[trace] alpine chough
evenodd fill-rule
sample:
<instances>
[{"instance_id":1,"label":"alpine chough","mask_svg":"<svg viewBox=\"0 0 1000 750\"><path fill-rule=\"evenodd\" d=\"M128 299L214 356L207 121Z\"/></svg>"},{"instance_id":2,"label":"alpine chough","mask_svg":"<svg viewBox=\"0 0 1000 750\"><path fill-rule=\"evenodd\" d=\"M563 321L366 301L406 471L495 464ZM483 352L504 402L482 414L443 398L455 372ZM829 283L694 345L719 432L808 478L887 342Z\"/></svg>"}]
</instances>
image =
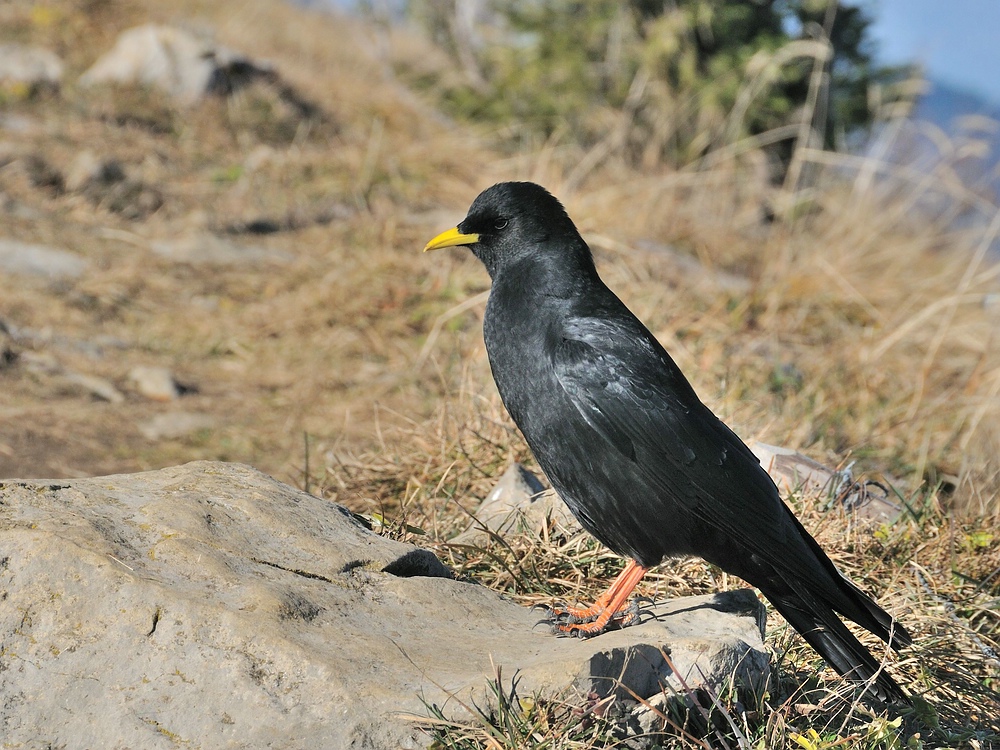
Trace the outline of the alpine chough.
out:
<instances>
[{"instance_id":1,"label":"alpine chough","mask_svg":"<svg viewBox=\"0 0 1000 750\"><path fill-rule=\"evenodd\" d=\"M424 251L465 244L484 264L493 282L484 317L484 340L500 397L550 481L585 529L614 551L631 559L623 572L593 607L554 609L558 630L587 637L635 620L636 606L628 604L629 595L647 570L668 557L694 554L757 587L784 617L842 676L869 684L880 699L908 702L906 694L841 620L838 614L866 628L897 650L912 643L906 630L850 581L845 578L783 502L772 480L746 445L704 405L665 349L598 276L590 249L557 199L536 183L510 182L495 185L477 196L463 222L429 241Z\"/></svg>"}]
</instances>

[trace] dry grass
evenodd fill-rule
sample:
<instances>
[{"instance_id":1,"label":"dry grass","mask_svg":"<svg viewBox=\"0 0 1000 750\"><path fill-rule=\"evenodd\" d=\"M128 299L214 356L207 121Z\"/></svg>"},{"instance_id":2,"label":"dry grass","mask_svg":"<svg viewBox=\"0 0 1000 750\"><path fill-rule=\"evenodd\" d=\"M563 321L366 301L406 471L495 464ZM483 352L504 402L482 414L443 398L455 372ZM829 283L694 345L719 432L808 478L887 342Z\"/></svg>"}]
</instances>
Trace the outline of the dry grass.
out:
<instances>
[{"instance_id":1,"label":"dry grass","mask_svg":"<svg viewBox=\"0 0 1000 750\"><path fill-rule=\"evenodd\" d=\"M939 493L916 492L904 498L912 511L891 526L855 523L820 496L789 497L794 510L841 569L903 621L914 636L915 645L887 663L888 667L916 698L916 708L900 712L868 706L775 613L769 617L767 644L774 653L775 680L765 696L724 696L708 724L694 716L671 717L677 725L658 740L670 747L862 748L937 747L989 748L1000 744L1000 658L997 602L1000 597L1000 544L978 519L960 521L945 510ZM492 398L468 395L434 420L385 435L384 447L369 452L337 455L312 485L374 517L374 527L389 536L432 548L462 576L502 592L527 605L559 600L588 602L619 572L623 562L584 533L569 534L555 524L537 534L526 530L507 535L481 547L450 544L448 540L469 524L476 497L485 497L499 473L513 460L532 462L521 440ZM613 718L621 707L601 707L603 719L574 704L515 692L508 677L488 685L500 703L481 714L479 724L454 725L439 716L425 725L444 747L603 747L623 739ZM639 593L656 598L699 594L742 587L742 582L699 560L689 559L664 563L646 576ZM796 733L809 740L811 729L821 738L808 747L793 740ZM868 645L880 654L879 642L862 634Z\"/></svg>"},{"instance_id":2,"label":"dry grass","mask_svg":"<svg viewBox=\"0 0 1000 750\"><path fill-rule=\"evenodd\" d=\"M12 132L3 146L13 159L2 168L4 194L25 209L7 216L7 236L65 247L92 259L97 267L64 295L30 285L12 290L2 314L12 324L87 341L99 333L127 342L123 351L95 362L61 351L62 363L121 383L132 364L164 364L198 389L184 407L222 414L219 426L195 443L148 446L136 440L135 423L158 409L140 401L100 409L72 394L66 399L35 383L16 382L10 402L18 419L61 420L69 439L60 464L5 461L4 473L89 473L150 467L194 456L248 460L282 476L296 474L305 432L313 436L314 464L331 445L370 443L377 401L390 423L424 419L461 389L462 378L488 385L474 297L489 288L481 268L461 250L426 259L417 252L427 237L456 220L478 190L501 178L529 178L545 183L563 199L595 247L603 275L669 347L705 399L744 435L805 450L832 464L854 457L912 487L941 485L974 514L996 512L1000 374L994 258L977 251L988 232L959 232L917 217L912 207L937 190L973 205L945 159L931 175L806 150L811 186L791 200L762 184L753 152L732 143L729 157L679 173L637 174L610 160L581 180L571 174L584 155L559 142L500 157L489 150L490 136L451 124L393 79L379 49L442 65L420 40L259 0L239 6L200 3L105 2L50 4L45 13L16 5L4 10L7 36L64 50L70 71L63 94L18 102L13 111L45 126ZM221 42L275 62L284 81L323 115L293 128L272 91L254 89L183 112L148 91L75 89L73 80L122 29L150 19L212 29ZM129 174L162 195L162 207L138 221L115 212L113 204L39 185L27 163L38 159L58 175L85 149L119 160ZM263 219L287 230L237 239L291 259L259 267L190 267L153 256L150 243L202 231L229 232ZM797 220L769 224L760 220L765 205L803 205ZM88 48L67 44L66 29L87 29ZM736 277L727 285L677 258ZM123 435L110 460L101 434ZM58 410L38 409L41 396L51 397ZM15 455L25 448L15 435L7 443Z\"/></svg>"},{"instance_id":3,"label":"dry grass","mask_svg":"<svg viewBox=\"0 0 1000 750\"><path fill-rule=\"evenodd\" d=\"M271 3L103 3L96 7L55 2L52 12L74 27L100 26L93 48L68 55L67 84L61 93L16 102L11 111L34 125L5 135L2 190L13 208L4 219L6 236L63 247L91 260L92 270L66 290L29 279L6 292L0 318L27 334L12 342L15 351L51 354L66 368L106 378L127 392L127 371L136 364L165 366L197 390L172 406L131 398L122 404L103 404L18 368L7 371L0 467L5 475L66 476L152 468L195 458L241 459L285 478L298 472L304 431L313 435L317 457L328 443L371 441L375 401L422 418L432 413L441 391L407 372L438 309L486 287L481 278L452 276L450 261L422 264L418 249L439 224L441 207L459 202L487 153L474 138L431 116L409 93L384 78L368 28ZM282 141L284 111L262 122L258 105L273 103L273 90L254 90L181 111L158 93L127 89L79 90L72 82L123 29L150 19L214 28L219 41L275 62L284 80L323 114ZM104 201L38 184L31 164L64 176L81 150L120 162L128 174L159 191L163 206L140 220L125 218ZM285 261L217 267L170 262L151 252L152 242L206 232L221 234L261 219L293 227L273 234L232 236L238 244L262 247ZM137 425L175 408L215 416L215 429L153 444L142 438ZM28 5L4 9L16 38L61 49L61 24L39 23ZM99 338L123 342L94 356L81 352Z\"/></svg>"},{"instance_id":4,"label":"dry grass","mask_svg":"<svg viewBox=\"0 0 1000 750\"><path fill-rule=\"evenodd\" d=\"M383 532L431 545L461 573L530 604L554 597L586 600L605 585L621 564L586 537L516 535L481 551L446 544L510 462L531 457L497 401L482 347L480 321L488 279L476 261L460 249L421 257L425 240L458 220L477 191L500 179L535 179L559 194L593 246L604 277L670 350L704 399L744 437L796 448L832 466L856 460L855 470L886 476L914 511L897 525L873 530L851 526L812 497L792 498L798 514L845 571L875 593L912 629L917 644L890 667L925 702L892 730L896 714L870 714L777 618L768 626L781 677L768 695L735 716L740 730L719 729L729 747L798 747L791 732L817 731L813 747L930 747L1000 747L997 601L1000 596L1000 356L996 258L986 251L997 227L955 231L945 216L922 218L915 208L942 192L980 211L993 210L956 183L947 157L933 174L803 150L807 187L782 195L762 184L752 150L676 173L636 174L610 159L585 176L574 170L584 155L560 142L497 155L492 135L449 122L393 79L384 52L388 37L357 22L324 17L263 0L240 3L67 2L11 5L0 11L1 38L42 43L64 52L70 72L63 93L8 103L8 110L40 126L5 132L0 157L5 236L67 248L92 261L87 276L62 288L29 282L4 288L0 319L31 335L0 341L15 357L0 359L0 475L72 475L138 470L202 457L245 461L384 520ZM78 91L71 82L123 28L150 20L209 26L223 43L273 61L286 82L323 113L315 122L295 122L273 90L255 89L184 112L143 91ZM162 195L162 207L138 219L38 180L37 159L62 174L83 148L121 161L129 173ZM162 364L198 390L176 404L151 403L130 392L122 405L99 402L25 366L29 355L54 357L65 367L105 377L127 391L126 373L135 364ZM188 266L152 254L151 241L205 231L226 234L262 217L285 227L272 235L233 237L287 256L288 262L232 267ZM600 746L611 730L552 704L512 702L510 723L562 747ZM663 565L647 580L645 594L674 596L741 585L701 562ZM217 426L175 439L148 441L137 430L141 421L178 409L209 413ZM464 728L471 747L530 746L524 738ZM421 39L393 35L390 52L440 64ZM703 740L678 734L675 747L699 747ZM785 221L763 222L764 208L776 208Z\"/></svg>"}]
</instances>

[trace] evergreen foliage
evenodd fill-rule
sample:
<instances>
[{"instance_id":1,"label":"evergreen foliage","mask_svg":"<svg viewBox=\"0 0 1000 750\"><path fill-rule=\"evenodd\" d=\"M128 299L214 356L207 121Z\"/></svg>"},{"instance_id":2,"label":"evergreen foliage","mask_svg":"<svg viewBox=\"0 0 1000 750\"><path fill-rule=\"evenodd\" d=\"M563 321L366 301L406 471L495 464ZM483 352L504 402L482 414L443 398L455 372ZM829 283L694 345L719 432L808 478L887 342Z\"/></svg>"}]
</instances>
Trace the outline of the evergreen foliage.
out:
<instances>
[{"instance_id":1,"label":"evergreen foliage","mask_svg":"<svg viewBox=\"0 0 1000 750\"><path fill-rule=\"evenodd\" d=\"M662 163L686 164L719 147L758 135L786 165L804 117L814 145L843 146L848 137L873 125L885 104L900 100L908 70L877 67L869 34L870 20L863 7L836 0L546 0L493 0L472 5L454 0L410 0L409 11L455 59L465 74L441 88L444 101L455 115L495 123L517 123L544 138L571 138L587 148L604 143L604 152L622 154L630 163L647 167Z\"/></svg>"}]
</instances>

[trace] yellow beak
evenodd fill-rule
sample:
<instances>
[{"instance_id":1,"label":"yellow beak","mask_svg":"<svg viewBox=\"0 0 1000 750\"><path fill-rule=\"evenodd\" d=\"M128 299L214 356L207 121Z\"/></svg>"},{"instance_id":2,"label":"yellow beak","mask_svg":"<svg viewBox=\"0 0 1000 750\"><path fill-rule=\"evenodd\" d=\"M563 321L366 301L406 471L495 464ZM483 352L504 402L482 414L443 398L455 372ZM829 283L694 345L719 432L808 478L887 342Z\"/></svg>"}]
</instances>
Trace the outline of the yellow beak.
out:
<instances>
[{"instance_id":1,"label":"yellow beak","mask_svg":"<svg viewBox=\"0 0 1000 750\"><path fill-rule=\"evenodd\" d=\"M428 242L424 248L424 252L441 248L453 246L476 244L479 240L479 234L462 234L456 226L438 235Z\"/></svg>"}]
</instances>

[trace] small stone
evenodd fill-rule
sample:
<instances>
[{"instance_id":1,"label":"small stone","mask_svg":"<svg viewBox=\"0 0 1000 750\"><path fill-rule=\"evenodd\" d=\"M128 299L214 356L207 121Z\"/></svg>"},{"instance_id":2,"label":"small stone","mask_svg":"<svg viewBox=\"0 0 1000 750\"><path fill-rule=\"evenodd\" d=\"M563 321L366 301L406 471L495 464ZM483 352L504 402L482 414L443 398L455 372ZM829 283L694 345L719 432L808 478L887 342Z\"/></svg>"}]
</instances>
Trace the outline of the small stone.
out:
<instances>
[{"instance_id":1,"label":"small stone","mask_svg":"<svg viewBox=\"0 0 1000 750\"><path fill-rule=\"evenodd\" d=\"M90 180L94 179L100 168L101 162L91 149L85 149L76 155L66 172L64 180L65 188L69 191L74 192L83 188Z\"/></svg>"},{"instance_id":2,"label":"small stone","mask_svg":"<svg viewBox=\"0 0 1000 750\"><path fill-rule=\"evenodd\" d=\"M0 129L15 133L23 134L35 131L40 127L40 122L36 119L20 113L5 112L0 114Z\"/></svg>"},{"instance_id":3,"label":"small stone","mask_svg":"<svg viewBox=\"0 0 1000 750\"><path fill-rule=\"evenodd\" d=\"M566 505L553 490L547 490L535 475L519 463L514 463L507 470L474 513L475 522L449 542L454 544L475 545L487 544L494 534L501 536L519 530L527 530L539 536L553 522L567 534L577 533L581 527Z\"/></svg>"},{"instance_id":4,"label":"small stone","mask_svg":"<svg viewBox=\"0 0 1000 750\"><path fill-rule=\"evenodd\" d=\"M240 244L208 234L197 233L176 239L155 241L151 243L152 250L159 255L170 260L195 265L228 266L257 265L265 263L287 263L292 259L288 254L258 246Z\"/></svg>"},{"instance_id":5,"label":"small stone","mask_svg":"<svg viewBox=\"0 0 1000 750\"><path fill-rule=\"evenodd\" d=\"M40 351L26 350L21 353L20 360L29 372L48 375L61 373L63 370L62 366L51 352L45 351Z\"/></svg>"},{"instance_id":6,"label":"small stone","mask_svg":"<svg viewBox=\"0 0 1000 750\"><path fill-rule=\"evenodd\" d=\"M27 93L40 86L58 86L63 76L63 64L58 55L44 48L14 43L0 44L0 82L4 87L19 86L25 87Z\"/></svg>"},{"instance_id":7,"label":"small stone","mask_svg":"<svg viewBox=\"0 0 1000 750\"><path fill-rule=\"evenodd\" d=\"M64 386L73 391L81 391L105 401L112 403L120 403L125 400L124 395L108 380L102 377L78 372L65 368L51 352L43 351L29 351L19 352L18 359L27 371L52 378L56 384Z\"/></svg>"},{"instance_id":8,"label":"small stone","mask_svg":"<svg viewBox=\"0 0 1000 750\"><path fill-rule=\"evenodd\" d=\"M810 492L820 492L830 489L835 480L834 471L811 459L790 449L763 443L755 440L750 440L748 446L783 494L799 491Z\"/></svg>"},{"instance_id":9,"label":"small stone","mask_svg":"<svg viewBox=\"0 0 1000 750\"><path fill-rule=\"evenodd\" d=\"M139 426L140 433L149 440L154 441L164 439L176 439L200 430L213 428L216 420L210 415L201 413L180 411L157 415L148 421Z\"/></svg>"},{"instance_id":10,"label":"small stone","mask_svg":"<svg viewBox=\"0 0 1000 750\"><path fill-rule=\"evenodd\" d=\"M839 471L827 467L793 450L752 440L748 442L748 446L771 477L782 494L801 491L806 493L823 494L837 502L846 512L866 521L893 522L903 513L903 507L889 499L888 489L877 482L863 479L855 481L849 467Z\"/></svg>"},{"instance_id":11,"label":"small stone","mask_svg":"<svg viewBox=\"0 0 1000 750\"><path fill-rule=\"evenodd\" d=\"M124 401L124 395L107 379L97 376L70 371L64 371L61 376L66 382L83 389L88 393L102 400L112 403L120 403Z\"/></svg>"},{"instance_id":12,"label":"small stone","mask_svg":"<svg viewBox=\"0 0 1000 750\"><path fill-rule=\"evenodd\" d=\"M75 254L49 246L26 243L14 240L0 239L0 271L11 274L44 277L52 281L67 280L79 278L88 267L87 261Z\"/></svg>"},{"instance_id":13,"label":"small stone","mask_svg":"<svg viewBox=\"0 0 1000 750\"><path fill-rule=\"evenodd\" d=\"M92 181L88 184L84 192L94 204L119 215L126 219L134 221L142 220L154 213L163 205L163 197L159 190L138 180L124 178L118 179L112 177L111 181L100 180Z\"/></svg>"},{"instance_id":14,"label":"small stone","mask_svg":"<svg viewBox=\"0 0 1000 750\"><path fill-rule=\"evenodd\" d=\"M180 388L169 370L161 367L141 366L136 366L128 373L128 380L137 393L149 399L159 401L170 401L180 397Z\"/></svg>"},{"instance_id":15,"label":"small stone","mask_svg":"<svg viewBox=\"0 0 1000 750\"><path fill-rule=\"evenodd\" d=\"M79 79L80 86L108 83L151 85L165 91L181 104L190 105L209 93L234 87L236 79L241 81L258 76L271 76L273 72L268 64L254 60L182 29L154 24L148 24L123 31L111 50L100 57Z\"/></svg>"},{"instance_id":16,"label":"small stone","mask_svg":"<svg viewBox=\"0 0 1000 750\"><path fill-rule=\"evenodd\" d=\"M126 177L125 171L120 162L113 159L103 160L97 157L93 151L86 149L78 154L69 167L64 178L65 189L74 192L83 190L92 185L97 184L110 185L123 181Z\"/></svg>"}]
</instances>

